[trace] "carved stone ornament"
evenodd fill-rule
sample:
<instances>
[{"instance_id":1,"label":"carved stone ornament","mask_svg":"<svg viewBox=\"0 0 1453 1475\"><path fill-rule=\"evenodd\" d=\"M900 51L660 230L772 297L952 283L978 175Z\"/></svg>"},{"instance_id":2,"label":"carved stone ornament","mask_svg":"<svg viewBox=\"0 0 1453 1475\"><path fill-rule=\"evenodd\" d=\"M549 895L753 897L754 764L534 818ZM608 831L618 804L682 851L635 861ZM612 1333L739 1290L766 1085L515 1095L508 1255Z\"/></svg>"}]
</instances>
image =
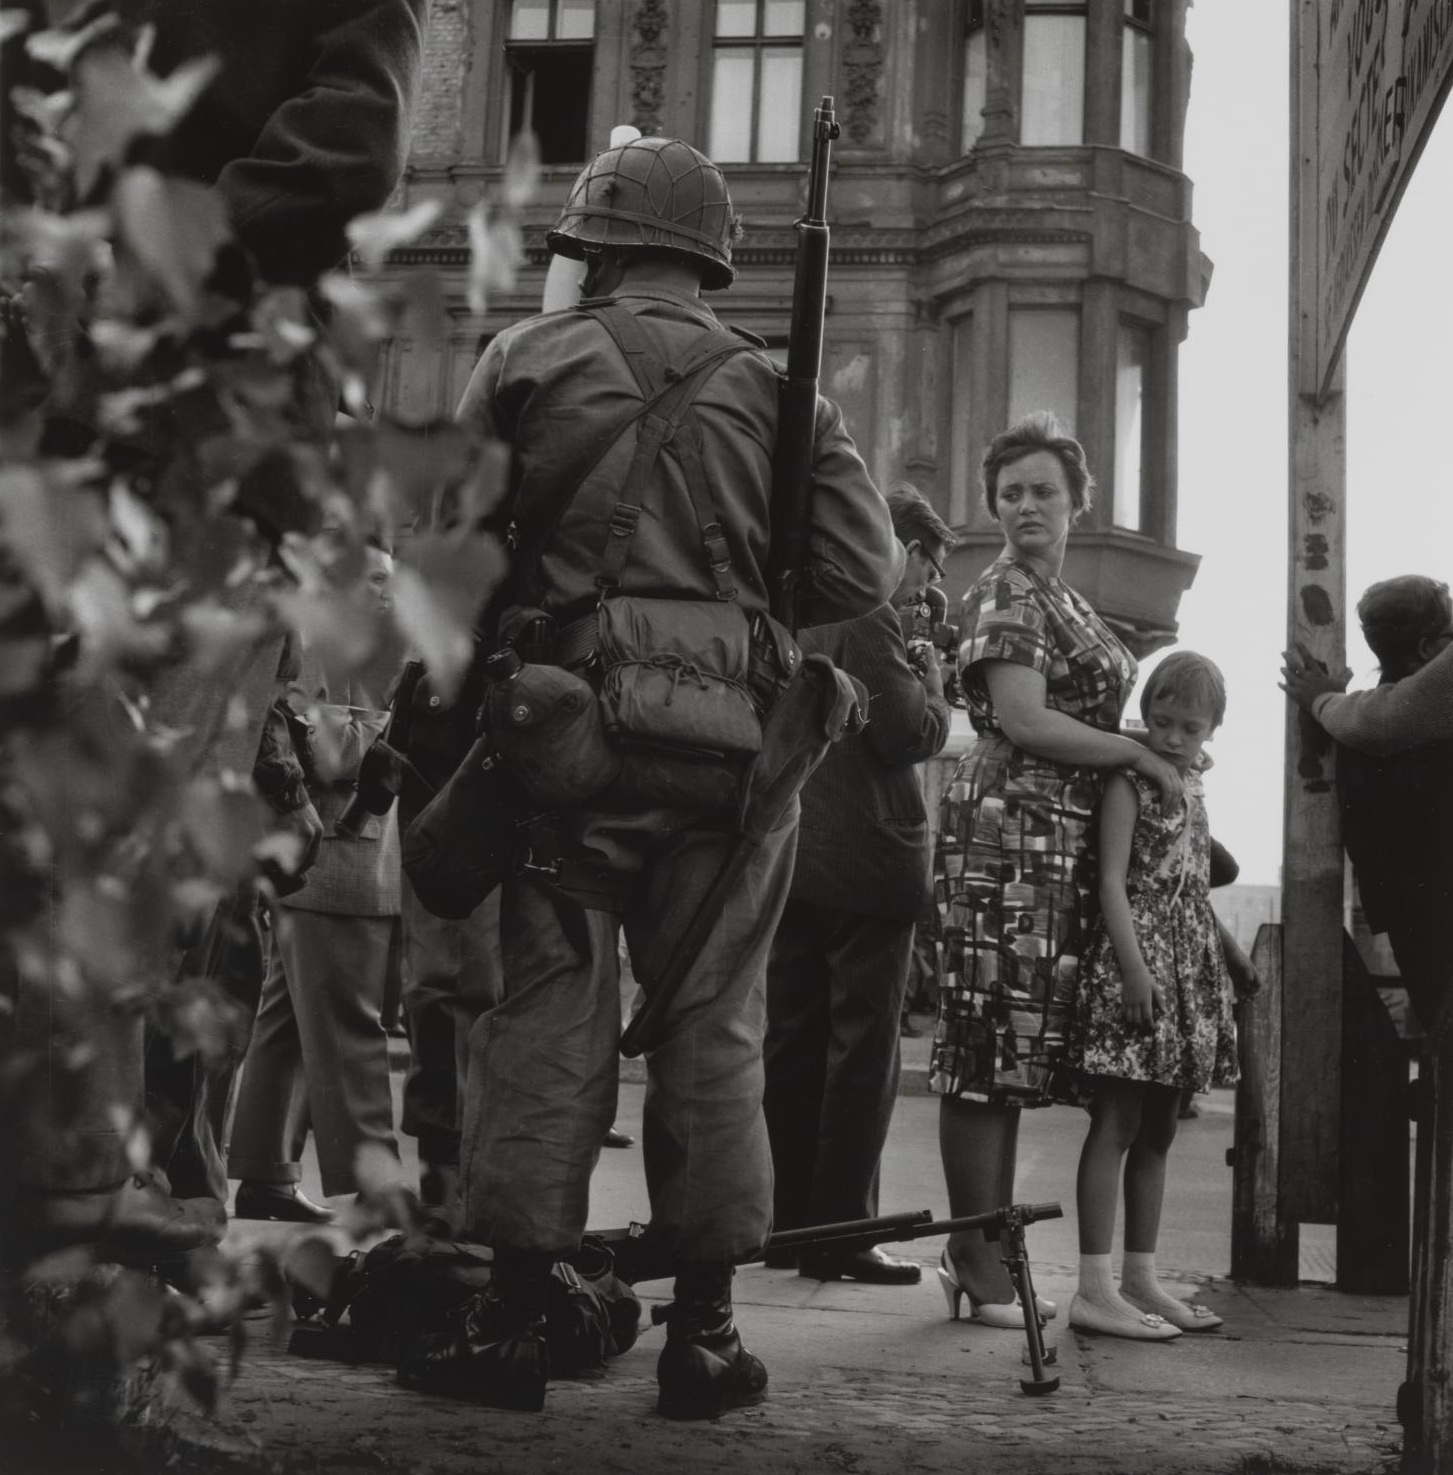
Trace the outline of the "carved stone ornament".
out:
<instances>
[{"instance_id":1,"label":"carved stone ornament","mask_svg":"<svg viewBox=\"0 0 1453 1475\"><path fill-rule=\"evenodd\" d=\"M1015 6L1012 0L985 0L985 20L990 42L994 47L1000 45L1006 27L1013 24L1015 17Z\"/></svg>"},{"instance_id":2,"label":"carved stone ornament","mask_svg":"<svg viewBox=\"0 0 1453 1475\"><path fill-rule=\"evenodd\" d=\"M846 104L846 130L850 140L859 145L867 144L878 131L883 65L883 48L882 33L883 7L879 0L853 0L847 15L849 34L843 52Z\"/></svg>"},{"instance_id":3,"label":"carved stone ornament","mask_svg":"<svg viewBox=\"0 0 1453 1475\"><path fill-rule=\"evenodd\" d=\"M659 135L662 129L661 110L664 102L667 59L667 48L664 38L668 23L666 0L639 0L634 14L630 52L630 80L633 124L646 136Z\"/></svg>"}]
</instances>

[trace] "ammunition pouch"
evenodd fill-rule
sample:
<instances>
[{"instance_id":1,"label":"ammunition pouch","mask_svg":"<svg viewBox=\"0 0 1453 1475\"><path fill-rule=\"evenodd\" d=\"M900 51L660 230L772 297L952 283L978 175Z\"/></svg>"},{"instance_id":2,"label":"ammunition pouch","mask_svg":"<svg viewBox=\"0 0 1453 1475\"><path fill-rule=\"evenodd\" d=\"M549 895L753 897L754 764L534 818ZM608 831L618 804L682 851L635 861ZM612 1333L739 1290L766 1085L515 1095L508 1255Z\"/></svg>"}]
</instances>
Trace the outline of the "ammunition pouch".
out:
<instances>
[{"instance_id":1,"label":"ammunition pouch","mask_svg":"<svg viewBox=\"0 0 1453 1475\"><path fill-rule=\"evenodd\" d=\"M495 752L492 736L477 739L453 775L409 826L402 843L402 865L421 904L434 916L455 920L467 918L513 868L520 845L519 828L529 813L525 798L513 776L504 768Z\"/></svg>"}]
</instances>

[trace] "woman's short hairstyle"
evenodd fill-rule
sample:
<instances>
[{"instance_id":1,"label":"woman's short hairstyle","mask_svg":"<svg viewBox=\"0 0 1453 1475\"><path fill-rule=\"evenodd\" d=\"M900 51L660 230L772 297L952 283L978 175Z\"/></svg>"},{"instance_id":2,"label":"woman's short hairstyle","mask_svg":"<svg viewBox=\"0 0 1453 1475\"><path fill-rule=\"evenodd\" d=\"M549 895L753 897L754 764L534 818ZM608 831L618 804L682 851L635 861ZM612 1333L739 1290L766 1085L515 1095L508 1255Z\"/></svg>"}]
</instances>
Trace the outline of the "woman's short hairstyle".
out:
<instances>
[{"instance_id":1,"label":"woman's short hairstyle","mask_svg":"<svg viewBox=\"0 0 1453 1475\"><path fill-rule=\"evenodd\" d=\"M1076 519L1091 507L1095 483L1088 467L1083 449L1077 440L1063 433L1053 412L1042 410L1028 414L995 437L984 454L981 465L981 483L985 505L992 516L997 519L997 480L1005 466L1038 451L1048 451L1057 457L1065 471Z\"/></svg>"},{"instance_id":2,"label":"woman's short hairstyle","mask_svg":"<svg viewBox=\"0 0 1453 1475\"><path fill-rule=\"evenodd\" d=\"M1424 575L1403 575L1370 585L1358 601L1357 613L1366 642L1387 674L1404 676L1419 663L1418 647L1422 640L1446 634L1453 626L1453 606L1448 585Z\"/></svg>"},{"instance_id":3,"label":"woman's short hairstyle","mask_svg":"<svg viewBox=\"0 0 1453 1475\"><path fill-rule=\"evenodd\" d=\"M905 545L916 540L925 548L941 547L944 552L951 550L958 537L936 512L924 494L911 482L899 479L889 486L886 497L895 536Z\"/></svg>"},{"instance_id":4,"label":"woman's short hairstyle","mask_svg":"<svg viewBox=\"0 0 1453 1475\"><path fill-rule=\"evenodd\" d=\"M1226 694L1224 678L1219 668L1209 658L1192 651L1175 651L1166 657L1150 675L1141 693L1140 711L1148 724L1151 703L1158 698L1172 698L1186 703L1203 705L1211 715L1213 729L1220 726L1225 714Z\"/></svg>"}]
</instances>

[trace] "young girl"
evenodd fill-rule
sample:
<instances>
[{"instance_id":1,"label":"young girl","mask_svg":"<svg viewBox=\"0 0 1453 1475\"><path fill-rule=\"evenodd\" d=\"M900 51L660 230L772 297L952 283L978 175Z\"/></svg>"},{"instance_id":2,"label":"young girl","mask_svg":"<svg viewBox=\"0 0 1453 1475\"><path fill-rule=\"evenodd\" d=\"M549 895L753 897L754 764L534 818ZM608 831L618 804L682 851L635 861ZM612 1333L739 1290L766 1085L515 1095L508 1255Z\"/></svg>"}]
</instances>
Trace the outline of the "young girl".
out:
<instances>
[{"instance_id":1,"label":"young girl","mask_svg":"<svg viewBox=\"0 0 1453 1475\"><path fill-rule=\"evenodd\" d=\"M1140 701L1150 748L1184 772L1185 800L1167 808L1155 786L1131 771L1117 771L1106 781L1100 818L1099 881L1101 909L1081 966L1073 1036L1075 1060L1092 1088L1090 1128L1081 1155L1076 1185L1082 1270L1068 1318L1074 1327L1129 1338L1160 1341L1222 1325L1207 1307L1177 1301L1156 1284L1154 1265L1168 1150L1174 1138L1182 1092L1233 1083L1237 1074L1231 981L1222 944L1236 944L1219 930L1209 902L1209 833L1197 759L1225 712L1223 675L1210 660L1187 651L1167 657L1151 676ZM1109 1264L1123 1159L1126 1221L1124 1265L1118 1291ZM1255 979L1248 961L1236 949L1237 976Z\"/></svg>"}]
</instances>

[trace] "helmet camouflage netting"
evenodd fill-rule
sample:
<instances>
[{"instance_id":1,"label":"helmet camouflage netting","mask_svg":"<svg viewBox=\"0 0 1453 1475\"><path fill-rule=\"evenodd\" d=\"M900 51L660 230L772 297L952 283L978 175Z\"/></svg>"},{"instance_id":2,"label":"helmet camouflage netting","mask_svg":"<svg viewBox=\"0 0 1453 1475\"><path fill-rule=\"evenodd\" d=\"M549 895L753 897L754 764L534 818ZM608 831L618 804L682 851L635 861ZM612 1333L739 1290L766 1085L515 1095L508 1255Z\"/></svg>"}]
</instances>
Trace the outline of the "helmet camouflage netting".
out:
<instances>
[{"instance_id":1,"label":"helmet camouflage netting","mask_svg":"<svg viewBox=\"0 0 1453 1475\"><path fill-rule=\"evenodd\" d=\"M709 290L726 288L734 279L730 248L739 231L722 171L703 154L680 140L647 137L604 151L588 164L574 183L556 224L545 238L550 250L580 260L589 247L651 247L671 250L692 257L702 269L702 286Z\"/></svg>"}]
</instances>

